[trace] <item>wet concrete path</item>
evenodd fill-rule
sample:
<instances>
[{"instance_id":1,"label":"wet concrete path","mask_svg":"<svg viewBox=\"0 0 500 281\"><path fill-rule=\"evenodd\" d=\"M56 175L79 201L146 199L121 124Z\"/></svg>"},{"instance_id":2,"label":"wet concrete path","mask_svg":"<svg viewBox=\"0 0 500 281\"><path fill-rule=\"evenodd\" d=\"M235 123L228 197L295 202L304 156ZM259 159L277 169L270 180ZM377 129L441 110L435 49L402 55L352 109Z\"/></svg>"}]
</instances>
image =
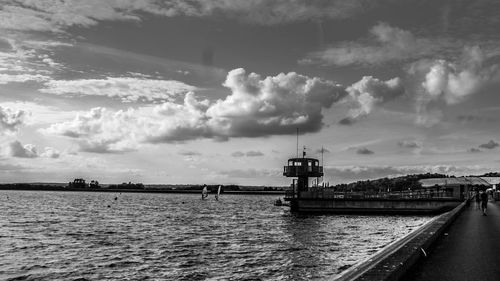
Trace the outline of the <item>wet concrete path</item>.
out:
<instances>
[{"instance_id":1,"label":"wet concrete path","mask_svg":"<svg viewBox=\"0 0 500 281\"><path fill-rule=\"evenodd\" d=\"M431 253L411 270L402 280L496 280L500 280L500 201L496 202L489 201L488 205L487 216L483 216L481 211L476 208L475 201L471 203L449 228L446 232L449 235L444 235L436 242L436 246Z\"/></svg>"}]
</instances>

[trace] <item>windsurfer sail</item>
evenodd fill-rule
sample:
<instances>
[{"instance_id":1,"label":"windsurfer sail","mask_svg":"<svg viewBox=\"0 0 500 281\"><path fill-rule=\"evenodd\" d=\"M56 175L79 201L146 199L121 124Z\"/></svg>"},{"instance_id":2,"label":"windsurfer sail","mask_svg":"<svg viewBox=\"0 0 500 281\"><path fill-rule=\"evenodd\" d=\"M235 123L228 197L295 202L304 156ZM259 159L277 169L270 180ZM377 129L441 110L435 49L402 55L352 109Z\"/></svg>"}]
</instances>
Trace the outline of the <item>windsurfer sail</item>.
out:
<instances>
[{"instance_id":1,"label":"windsurfer sail","mask_svg":"<svg viewBox=\"0 0 500 281\"><path fill-rule=\"evenodd\" d=\"M219 185L217 192L217 194L215 196L215 200L219 201L218 200L220 195L221 190L221 186Z\"/></svg>"},{"instance_id":2,"label":"windsurfer sail","mask_svg":"<svg viewBox=\"0 0 500 281\"><path fill-rule=\"evenodd\" d=\"M205 184L202 191L202 200L204 200L207 196L208 198L208 192L207 187Z\"/></svg>"}]
</instances>

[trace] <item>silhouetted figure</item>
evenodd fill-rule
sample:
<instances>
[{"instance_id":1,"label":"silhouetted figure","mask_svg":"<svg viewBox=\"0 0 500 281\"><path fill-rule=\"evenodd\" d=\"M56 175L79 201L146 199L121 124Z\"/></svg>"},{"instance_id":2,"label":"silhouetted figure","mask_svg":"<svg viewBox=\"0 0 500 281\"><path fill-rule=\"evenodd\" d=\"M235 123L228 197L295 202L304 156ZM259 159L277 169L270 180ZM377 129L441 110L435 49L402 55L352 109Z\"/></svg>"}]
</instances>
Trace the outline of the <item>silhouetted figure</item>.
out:
<instances>
[{"instance_id":1,"label":"silhouetted figure","mask_svg":"<svg viewBox=\"0 0 500 281\"><path fill-rule=\"evenodd\" d=\"M483 216L484 216L488 215L486 214L488 199L488 194L484 191L482 191L481 194L481 206L483 214Z\"/></svg>"},{"instance_id":2,"label":"silhouetted figure","mask_svg":"<svg viewBox=\"0 0 500 281\"><path fill-rule=\"evenodd\" d=\"M481 199L479 191L476 191L475 199L476 201L476 209L479 210L481 209Z\"/></svg>"},{"instance_id":3,"label":"silhouetted figure","mask_svg":"<svg viewBox=\"0 0 500 281\"><path fill-rule=\"evenodd\" d=\"M208 190L206 185L204 185L202 192L202 200L206 199L208 196Z\"/></svg>"},{"instance_id":4,"label":"silhouetted figure","mask_svg":"<svg viewBox=\"0 0 500 281\"><path fill-rule=\"evenodd\" d=\"M115 196L114 201L115 199L115 201L119 198Z\"/></svg>"}]
</instances>

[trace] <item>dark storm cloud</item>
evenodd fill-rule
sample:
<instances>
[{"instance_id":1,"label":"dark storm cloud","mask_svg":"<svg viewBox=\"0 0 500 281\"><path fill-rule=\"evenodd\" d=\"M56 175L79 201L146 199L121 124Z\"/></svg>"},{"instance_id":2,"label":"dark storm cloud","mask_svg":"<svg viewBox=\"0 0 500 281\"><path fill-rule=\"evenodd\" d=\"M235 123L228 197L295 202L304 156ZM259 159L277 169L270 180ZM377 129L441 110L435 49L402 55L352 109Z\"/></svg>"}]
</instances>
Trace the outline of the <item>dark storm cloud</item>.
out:
<instances>
[{"instance_id":1,"label":"dark storm cloud","mask_svg":"<svg viewBox=\"0 0 500 281\"><path fill-rule=\"evenodd\" d=\"M9 42L9 41L5 39L0 37L0 51L12 51L12 46Z\"/></svg>"},{"instance_id":2,"label":"dark storm cloud","mask_svg":"<svg viewBox=\"0 0 500 281\"><path fill-rule=\"evenodd\" d=\"M358 154L365 155L369 155L374 154L374 152L364 147L362 148L360 148L356 150L357 155Z\"/></svg>"},{"instance_id":3,"label":"dark storm cloud","mask_svg":"<svg viewBox=\"0 0 500 281\"><path fill-rule=\"evenodd\" d=\"M491 140L487 143L486 143L479 145L479 148L492 149L493 149L499 146L499 143L496 142L492 140Z\"/></svg>"},{"instance_id":4,"label":"dark storm cloud","mask_svg":"<svg viewBox=\"0 0 500 281\"><path fill-rule=\"evenodd\" d=\"M347 117L345 118L344 118L337 122L339 123L337 124L349 126L354 124L357 121L352 118L348 117Z\"/></svg>"}]
</instances>

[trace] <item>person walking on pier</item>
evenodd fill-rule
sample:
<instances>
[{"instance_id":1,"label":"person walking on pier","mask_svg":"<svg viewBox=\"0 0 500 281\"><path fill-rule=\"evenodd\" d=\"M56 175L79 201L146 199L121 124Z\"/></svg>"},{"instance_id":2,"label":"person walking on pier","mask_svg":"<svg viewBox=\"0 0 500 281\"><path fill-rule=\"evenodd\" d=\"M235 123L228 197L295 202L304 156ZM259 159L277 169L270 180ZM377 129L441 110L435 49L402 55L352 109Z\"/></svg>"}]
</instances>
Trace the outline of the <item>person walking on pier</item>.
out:
<instances>
[{"instance_id":1,"label":"person walking on pier","mask_svg":"<svg viewBox=\"0 0 500 281\"><path fill-rule=\"evenodd\" d=\"M481 191L480 195L481 201L481 208L483 213L483 217L484 216L488 215L486 214L488 199L488 195L485 191Z\"/></svg>"},{"instance_id":2,"label":"person walking on pier","mask_svg":"<svg viewBox=\"0 0 500 281\"><path fill-rule=\"evenodd\" d=\"M480 195L479 190L476 190L475 198L476 204L476 209L479 210L481 209L480 204L481 206L481 199Z\"/></svg>"}]
</instances>

